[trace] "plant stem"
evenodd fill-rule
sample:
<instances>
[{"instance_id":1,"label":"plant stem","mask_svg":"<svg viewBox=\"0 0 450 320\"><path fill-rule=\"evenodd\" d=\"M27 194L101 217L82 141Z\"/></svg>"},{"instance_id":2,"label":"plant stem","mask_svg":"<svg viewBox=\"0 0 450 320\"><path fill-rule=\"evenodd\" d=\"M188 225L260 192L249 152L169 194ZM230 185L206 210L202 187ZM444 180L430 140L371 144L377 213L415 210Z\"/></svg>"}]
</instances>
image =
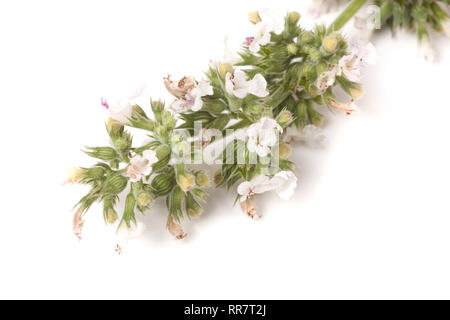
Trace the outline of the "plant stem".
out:
<instances>
[{"instance_id":1,"label":"plant stem","mask_svg":"<svg viewBox=\"0 0 450 320\"><path fill-rule=\"evenodd\" d=\"M328 31L329 32L337 31L341 29L356 13L367 1L368 0L353 0L341 14L337 17L333 23L329 26Z\"/></svg>"},{"instance_id":2,"label":"plant stem","mask_svg":"<svg viewBox=\"0 0 450 320\"><path fill-rule=\"evenodd\" d=\"M380 12L380 21L382 26L386 21L386 20L390 18L392 14L393 6L391 1L386 1L381 5Z\"/></svg>"}]
</instances>

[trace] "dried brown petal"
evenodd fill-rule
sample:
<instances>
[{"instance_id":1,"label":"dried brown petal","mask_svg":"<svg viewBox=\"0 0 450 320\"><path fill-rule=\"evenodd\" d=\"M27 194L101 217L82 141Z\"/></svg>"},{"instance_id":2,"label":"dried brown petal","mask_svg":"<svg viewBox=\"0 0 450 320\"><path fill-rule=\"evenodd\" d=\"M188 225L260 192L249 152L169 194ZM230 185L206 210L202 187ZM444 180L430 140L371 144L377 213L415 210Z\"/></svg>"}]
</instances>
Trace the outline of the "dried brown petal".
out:
<instances>
[{"instance_id":1,"label":"dried brown petal","mask_svg":"<svg viewBox=\"0 0 450 320\"><path fill-rule=\"evenodd\" d=\"M170 75L166 78L164 78L164 83L167 90L173 95L178 98L183 98L188 92L194 88L195 84L194 78L185 76L180 80L178 81L173 81L170 79Z\"/></svg>"},{"instance_id":2,"label":"dried brown petal","mask_svg":"<svg viewBox=\"0 0 450 320\"><path fill-rule=\"evenodd\" d=\"M244 201L240 203L240 205L242 212L248 216L253 219L258 219L262 217L257 214L257 210L252 201L250 198L249 198Z\"/></svg>"},{"instance_id":3,"label":"dried brown petal","mask_svg":"<svg viewBox=\"0 0 450 320\"><path fill-rule=\"evenodd\" d=\"M183 230L181 226L182 225L177 224L172 217L170 217L167 224L168 231L177 239L180 240L186 237L187 235Z\"/></svg>"},{"instance_id":4,"label":"dried brown petal","mask_svg":"<svg viewBox=\"0 0 450 320\"><path fill-rule=\"evenodd\" d=\"M77 236L80 240L81 238L81 234L84 223L84 222L83 218L82 220L83 206L80 206L75 213L73 217L73 221L72 230L76 237Z\"/></svg>"}]
</instances>

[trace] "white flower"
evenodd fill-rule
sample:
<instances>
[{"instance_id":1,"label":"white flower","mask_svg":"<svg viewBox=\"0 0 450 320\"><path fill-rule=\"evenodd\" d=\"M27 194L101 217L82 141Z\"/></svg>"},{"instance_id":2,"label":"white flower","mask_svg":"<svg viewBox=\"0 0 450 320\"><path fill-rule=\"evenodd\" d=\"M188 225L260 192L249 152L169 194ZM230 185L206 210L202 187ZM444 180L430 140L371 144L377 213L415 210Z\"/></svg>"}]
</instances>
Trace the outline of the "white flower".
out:
<instances>
[{"instance_id":1,"label":"white flower","mask_svg":"<svg viewBox=\"0 0 450 320\"><path fill-rule=\"evenodd\" d=\"M283 136L283 141L287 143L292 143L290 142L296 141L303 142L312 147L318 147L323 146L326 140L326 137L321 128L313 125L307 125L302 129L298 129L293 126L288 127L285 132Z\"/></svg>"},{"instance_id":2,"label":"white flower","mask_svg":"<svg viewBox=\"0 0 450 320\"><path fill-rule=\"evenodd\" d=\"M177 112L184 112L189 110L196 111L200 110L203 106L203 102L202 97L209 95L213 95L213 88L210 83L204 80L201 80L193 86L189 86L189 89L183 89L184 94L181 94L181 91L177 93L179 99L172 103L171 107Z\"/></svg>"},{"instance_id":3,"label":"white flower","mask_svg":"<svg viewBox=\"0 0 450 320\"><path fill-rule=\"evenodd\" d=\"M264 175L258 175L250 181L245 181L241 183L238 187L237 191L240 196L240 202L244 202L252 198L256 194L261 194L270 191L274 190L278 195L281 199L288 200L292 196L297 185L297 177L290 171L280 171L271 178Z\"/></svg>"},{"instance_id":4,"label":"white flower","mask_svg":"<svg viewBox=\"0 0 450 320\"><path fill-rule=\"evenodd\" d=\"M352 55L347 55L343 57L339 60L339 69L338 75L341 75L343 73L346 78L351 81L356 82L357 82L361 80L361 71L360 60L355 58L355 56L351 54Z\"/></svg>"},{"instance_id":5,"label":"white flower","mask_svg":"<svg viewBox=\"0 0 450 320\"><path fill-rule=\"evenodd\" d=\"M423 37L420 42L419 47L419 54L425 61L429 62L433 62L434 60L435 54L434 50L431 45L429 40L428 37Z\"/></svg>"},{"instance_id":6,"label":"white flower","mask_svg":"<svg viewBox=\"0 0 450 320\"><path fill-rule=\"evenodd\" d=\"M351 51L355 56L358 59L365 65L374 65L376 62L378 58L377 54L376 49L372 43L366 43L363 41L359 39L355 39L350 41Z\"/></svg>"},{"instance_id":7,"label":"white flower","mask_svg":"<svg viewBox=\"0 0 450 320\"><path fill-rule=\"evenodd\" d=\"M337 72L337 76L343 74L349 81L357 82L361 80L361 66L367 64L375 64L377 57L375 47L370 43L366 44L360 40L355 40L350 42L350 54L342 57L339 62Z\"/></svg>"},{"instance_id":8,"label":"white flower","mask_svg":"<svg viewBox=\"0 0 450 320\"><path fill-rule=\"evenodd\" d=\"M158 161L155 150L145 150L142 156L136 155L130 160L130 164L125 175L129 177L131 182L135 182L140 180L144 176L149 175L152 171L152 165Z\"/></svg>"},{"instance_id":9,"label":"white flower","mask_svg":"<svg viewBox=\"0 0 450 320\"><path fill-rule=\"evenodd\" d=\"M284 20L279 14L272 10L268 9L264 9L258 12L261 19L254 27L254 35L247 38L246 43L249 47L250 51L255 52L255 53L259 51L261 46L265 45L269 43L271 38L271 32L279 34L283 31L284 25Z\"/></svg>"},{"instance_id":10,"label":"white flower","mask_svg":"<svg viewBox=\"0 0 450 320\"><path fill-rule=\"evenodd\" d=\"M322 15L329 12L337 10L346 0L313 0L311 5L308 10L308 14L314 18L316 19L320 17Z\"/></svg>"},{"instance_id":11,"label":"white flower","mask_svg":"<svg viewBox=\"0 0 450 320\"><path fill-rule=\"evenodd\" d=\"M228 37L225 37L224 40L224 55L222 61L223 64L228 64L233 65L242 61L242 58L235 55L233 53L230 49L228 45Z\"/></svg>"},{"instance_id":12,"label":"white flower","mask_svg":"<svg viewBox=\"0 0 450 320\"><path fill-rule=\"evenodd\" d=\"M212 129L202 128L199 133L199 135L197 139L201 142L202 147L209 145L213 138L213 137L218 136L222 136L220 131L217 129Z\"/></svg>"},{"instance_id":13,"label":"white flower","mask_svg":"<svg viewBox=\"0 0 450 320\"><path fill-rule=\"evenodd\" d=\"M270 183L275 191L281 199L285 200L289 200L292 196L297 185L297 178L292 171L280 171L271 178Z\"/></svg>"},{"instance_id":14,"label":"white flower","mask_svg":"<svg viewBox=\"0 0 450 320\"><path fill-rule=\"evenodd\" d=\"M238 186L237 191L240 196L240 201L243 202L250 198L254 195L263 193L269 191L273 189L273 187L270 183L269 177L264 175L257 175L250 181L244 181Z\"/></svg>"},{"instance_id":15,"label":"white flower","mask_svg":"<svg viewBox=\"0 0 450 320\"><path fill-rule=\"evenodd\" d=\"M110 99L102 98L101 101L102 106L106 108L109 117L121 123L126 124L128 123L132 113L132 108L134 104L134 100L140 96L144 90L144 86L141 86L129 94L125 98L115 99Z\"/></svg>"},{"instance_id":16,"label":"white flower","mask_svg":"<svg viewBox=\"0 0 450 320\"><path fill-rule=\"evenodd\" d=\"M337 70L336 65L332 65L327 71L321 73L315 82L315 86L319 89L319 94L324 94L327 89L335 83L336 73Z\"/></svg>"},{"instance_id":17,"label":"white flower","mask_svg":"<svg viewBox=\"0 0 450 320\"><path fill-rule=\"evenodd\" d=\"M266 97L269 93L267 90L267 82L264 77L260 74L256 74L252 80L247 80L247 75L241 70L235 70L232 75L229 71L226 75L226 81L225 86L228 93L233 95L241 99L247 96L247 94L252 94L259 97Z\"/></svg>"},{"instance_id":18,"label":"white flower","mask_svg":"<svg viewBox=\"0 0 450 320\"><path fill-rule=\"evenodd\" d=\"M256 123L250 125L247 131L248 136L247 149L251 152L255 152L261 157L265 157L270 153L271 147L275 145L278 141L278 136L283 130L279 124L273 119L265 117L263 117Z\"/></svg>"}]
</instances>

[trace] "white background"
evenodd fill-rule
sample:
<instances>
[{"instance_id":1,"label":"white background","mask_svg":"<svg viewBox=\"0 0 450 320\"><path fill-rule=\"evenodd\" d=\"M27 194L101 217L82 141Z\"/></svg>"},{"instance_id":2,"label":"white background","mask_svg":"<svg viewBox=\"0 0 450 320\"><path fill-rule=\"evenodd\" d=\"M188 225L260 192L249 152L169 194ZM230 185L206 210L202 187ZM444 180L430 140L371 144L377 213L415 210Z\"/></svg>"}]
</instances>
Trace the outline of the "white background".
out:
<instances>
[{"instance_id":1,"label":"white background","mask_svg":"<svg viewBox=\"0 0 450 320\"><path fill-rule=\"evenodd\" d=\"M148 97L169 98L163 87L162 78L168 73L201 76L210 59L222 58L223 36L228 34L235 49L248 31L247 12L267 7L281 11L298 10L305 16L302 20L306 27L313 23L306 15L307 1L173 1L2 1L0 5L1 191L0 228L0 298L231 298L260 299L297 298L450 298L450 220L449 87L450 45L448 39L436 35L435 47L440 54L435 64L426 63L418 57L415 36L401 33L393 40L387 30L373 39L379 54L378 65L365 69L364 82L367 94L359 103L362 113L351 117L327 112L325 130L329 143L324 149L311 149L298 144L295 151L299 184L293 199L284 202L271 193L256 200L264 218L257 222L247 219L233 203L233 193L212 189L204 215L184 226L189 235L184 241L174 241L165 229L166 210L161 201L142 219L148 227L141 239L130 241L121 257L114 253L112 231L103 226L101 205L94 205L86 217L84 238L80 243L71 232L71 208L87 190L84 186L61 186L67 168L74 165L88 166L94 162L79 151L83 145L106 145L105 116L99 102L101 96L141 83L148 84L142 105L148 109Z\"/></svg>"}]
</instances>

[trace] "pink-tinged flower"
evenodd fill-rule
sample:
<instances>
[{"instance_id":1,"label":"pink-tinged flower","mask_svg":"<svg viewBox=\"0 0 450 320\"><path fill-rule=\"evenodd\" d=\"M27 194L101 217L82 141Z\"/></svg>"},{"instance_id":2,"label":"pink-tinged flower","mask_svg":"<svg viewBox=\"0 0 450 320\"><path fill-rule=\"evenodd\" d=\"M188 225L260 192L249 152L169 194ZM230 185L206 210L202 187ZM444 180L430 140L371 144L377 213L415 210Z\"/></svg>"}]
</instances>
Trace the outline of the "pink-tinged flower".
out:
<instances>
[{"instance_id":1,"label":"pink-tinged flower","mask_svg":"<svg viewBox=\"0 0 450 320\"><path fill-rule=\"evenodd\" d=\"M239 98L245 98L248 94L252 94L259 97L264 97L270 93L267 89L267 82L264 77L260 74L255 75L252 80L248 80L247 75L241 70L235 70L233 74L229 72L226 75L225 88L228 93L233 95Z\"/></svg>"},{"instance_id":2,"label":"pink-tinged flower","mask_svg":"<svg viewBox=\"0 0 450 320\"><path fill-rule=\"evenodd\" d=\"M251 44L255 39L255 37L246 37L244 43L244 45L250 46Z\"/></svg>"},{"instance_id":3,"label":"pink-tinged flower","mask_svg":"<svg viewBox=\"0 0 450 320\"><path fill-rule=\"evenodd\" d=\"M248 42L249 50L253 52L259 52L261 46L263 46L269 43L271 39L271 32L279 34L283 31L284 25L284 18L274 11L269 9L264 9L258 12L261 21L254 25L254 35L246 38L246 42Z\"/></svg>"},{"instance_id":4,"label":"pink-tinged flower","mask_svg":"<svg viewBox=\"0 0 450 320\"><path fill-rule=\"evenodd\" d=\"M361 66L369 64L375 64L377 59L376 51L374 46L370 43L365 44L365 43L359 40L354 40L349 43L350 54L345 56L341 58L338 65L337 74L339 77L342 73L348 80L355 82L359 82L361 79Z\"/></svg>"},{"instance_id":5,"label":"pink-tinged flower","mask_svg":"<svg viewBox=\"0 0 450 320\"><path fill-rule=\"evenodd\" d=\"M360 111L358 107L356 105L354 99L352 99L347 103L344 104L342 103L337 102L331 99L328 99L327 104L329 106L335 109L345 112L347 115L351 115L353 113L357 113Z\"/></svg>"},{"instance_id":6,"label":"pink-tinged flower","mask_svg":"<svg viewBox=\"0 0 450 320\"><path fill-rule=\"evenodd\" d=\"M339 69L349 81L357 82L361 80L361 69L360 60L358 59L353 55L348 55L343 57L342 57L339 62Z\"/></svg>"},{"instance_id":7,"label":"pink-tinged flower","mask_svg":"<svg viewBox=\"0 0 450 320\"><path fill-rule=\"evenodd\" d=\"M103 107L107 110L109 117L123 124L127 124L132 113L132 108L134 104L135 99L136 99L142 94L144 90L144 86L141 86L132 92L127 95L123 98L111 98L105 99L107 98L101 98L101 103Z\"/></svg>"},{"instance_id":8,"label":"pink-tinged flower","mask_svg":"<svg viewBox=\"0 0 450 320\"><path fill-rule=\"evenodd\" d=\"M103 98L102 96L101 101L102 106L106 108L107 109L109 109L109 106L105 98Z\"/></svg>"},{"instance_id":9,"label":"pink-tinged flower","mask_svg":"<svg viewBox=\"0 0 450 320\"><path fill-rule=\"evenodd\" d=\"M189 110L196 111L200 110L203 106L203 102L202 97L214 94L213 88L210 83L204 80L197 82L191 77L185 77L177 82L171 82L171 85L167 82L169 78L166 78L165 81L167 89L178 98L177 100L172 103L171 107L174 111L179 112L185 112ZM181 85L180 90L175 89Z\"/></svg>"},{"instance_id":10,"label":"pink-tinged flower","mask_svg":"<svg viewBox=\"0 0 450 320\"><path fill-rule=\"evenodd\" d=\"M136 155L130 160L130 164L125 175L130 178L130 182L135 182L139 181L142 177L149 176L152 171L152 165L158 161L155 150L145 150L142 156Z\"/></svg>"},{"instance_id":11,"label":"pink-tinged flower","mask_svg":"<svg viewBox=\"0 0 450 320\"><path fill-rule=\"evenodd\" d=\"M337 70L336 65L332 65L328 70L320 74L315 82L315 86L319 89L319 94L321 94L325 93L327 89L335 83L336 76Z\"/></svg>"}]
</instances>

